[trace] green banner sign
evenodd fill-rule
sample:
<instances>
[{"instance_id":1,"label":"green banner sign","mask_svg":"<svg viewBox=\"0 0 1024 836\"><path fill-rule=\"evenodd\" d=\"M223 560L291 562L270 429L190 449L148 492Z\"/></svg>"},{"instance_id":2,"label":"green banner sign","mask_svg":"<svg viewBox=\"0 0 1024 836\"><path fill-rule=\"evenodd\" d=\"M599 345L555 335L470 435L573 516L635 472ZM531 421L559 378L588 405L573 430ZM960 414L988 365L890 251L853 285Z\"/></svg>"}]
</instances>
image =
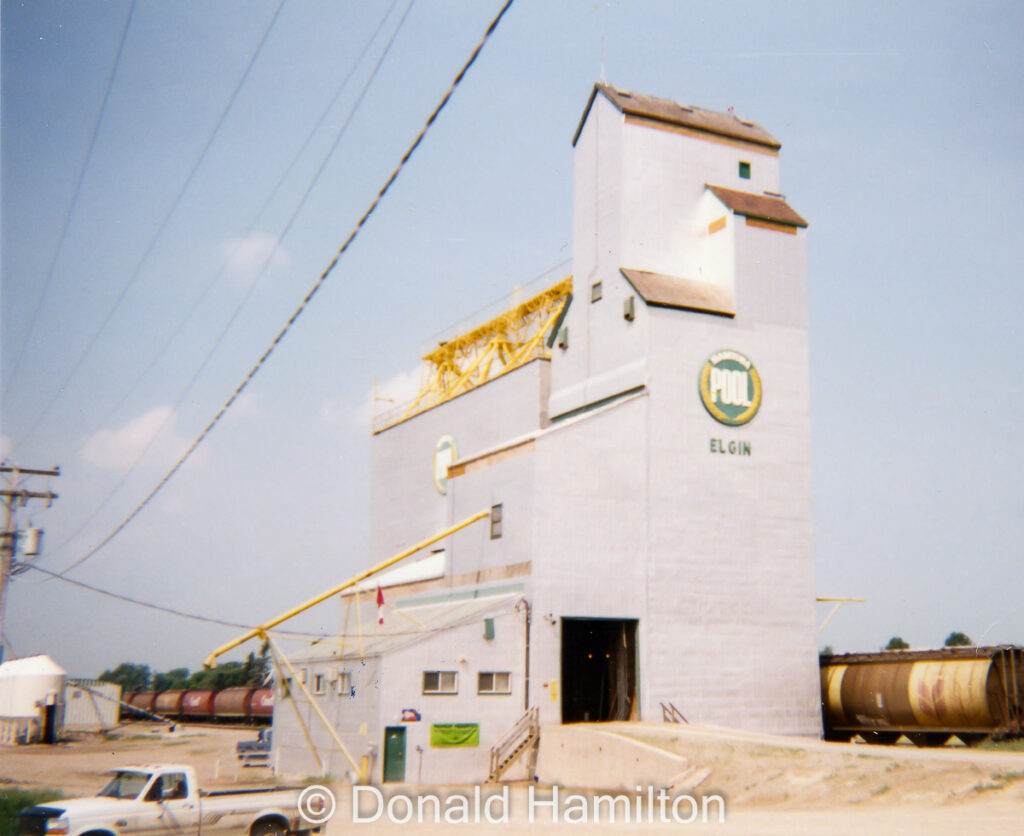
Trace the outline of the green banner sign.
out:
<instances>
[{"instance_id":1,"label":"green banner sign","mask_svg":"<svg viewBox=\"0 0 1024 836\"><path fill-rule=\"evenodd\" d=\"M430 747L478 747L480 743L480 735L479 724L459 723L449 724L431 724Z\"/></svg>"}]
</instances>

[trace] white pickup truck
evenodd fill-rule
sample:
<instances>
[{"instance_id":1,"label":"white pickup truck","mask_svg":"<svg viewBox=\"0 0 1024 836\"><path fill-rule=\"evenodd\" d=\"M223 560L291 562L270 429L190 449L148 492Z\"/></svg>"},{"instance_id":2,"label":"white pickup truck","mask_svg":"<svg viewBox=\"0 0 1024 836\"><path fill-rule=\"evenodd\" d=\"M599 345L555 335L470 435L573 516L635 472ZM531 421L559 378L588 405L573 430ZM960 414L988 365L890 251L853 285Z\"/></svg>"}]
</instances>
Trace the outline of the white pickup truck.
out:
<instances>
[{"instance_id":1,"label":"white pickup truck","mask_svg":"<svg viewBox=\"0 0 1024 836\"><path fill-rule=\"evenodd\" d=\"M284 836L289 833L310 834L320 832L321 826L305 820L298 811L301 788L266 788L199 791L193 768L185 765L147 765L112 769L110 779L97 796L56 801L24 810L19 817L19 836L205 836L236 834L243 836Z\"/></svg>"}]
</instances>

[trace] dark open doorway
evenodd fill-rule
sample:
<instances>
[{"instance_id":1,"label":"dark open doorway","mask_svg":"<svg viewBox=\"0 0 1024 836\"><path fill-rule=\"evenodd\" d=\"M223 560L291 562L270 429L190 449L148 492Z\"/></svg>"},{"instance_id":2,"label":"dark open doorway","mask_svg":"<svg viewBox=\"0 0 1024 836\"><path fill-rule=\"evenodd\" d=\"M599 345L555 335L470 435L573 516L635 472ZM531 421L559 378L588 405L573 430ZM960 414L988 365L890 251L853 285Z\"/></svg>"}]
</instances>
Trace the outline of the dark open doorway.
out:
<instances>
[{"instance_id":1,"label":"dark open doorway","mask_svg":"<svg viewBox=\"0 0 1024 836\"><path fill-rule=\"evenodd\" d=\"M637 621L633 619L602 619L562 618L561 668L562 688L562 723L636 719L636 643Z\"/></svg>"},{"instance_id":2,"label":"dark open doorway","mask_svg":"<svg viewBox=\"0 0 1024 836\"><path fill-rule=\"evenodd\" d=\"M45 744L52 744L57 742L57 705L52 703L44 705L44 718L41 742Z\"/></svg>"}]
</instances>

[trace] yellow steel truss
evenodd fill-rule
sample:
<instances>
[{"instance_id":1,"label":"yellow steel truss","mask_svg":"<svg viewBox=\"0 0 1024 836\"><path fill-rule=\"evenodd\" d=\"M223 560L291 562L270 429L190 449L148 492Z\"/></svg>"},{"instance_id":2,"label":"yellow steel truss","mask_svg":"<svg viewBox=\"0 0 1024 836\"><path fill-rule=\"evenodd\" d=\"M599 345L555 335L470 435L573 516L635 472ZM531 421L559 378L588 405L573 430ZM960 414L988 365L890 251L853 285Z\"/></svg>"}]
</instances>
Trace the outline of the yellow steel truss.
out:
<instances>
[{"instance_id":1,"label":"yellow steel truss","mask_svg":"<svg viewBox=\"0 0 1024 836\"><path fill-rule=\"evenodd\" d=\"M502 314L464 334L445 342L423 357L426 367L425 382L415 399L402 411L397 410L385 418L376 429L380 431L452 399L533 360L550 356L546 339L568 303L572 288L571 276Z\"/></svg>"}]
</instances>

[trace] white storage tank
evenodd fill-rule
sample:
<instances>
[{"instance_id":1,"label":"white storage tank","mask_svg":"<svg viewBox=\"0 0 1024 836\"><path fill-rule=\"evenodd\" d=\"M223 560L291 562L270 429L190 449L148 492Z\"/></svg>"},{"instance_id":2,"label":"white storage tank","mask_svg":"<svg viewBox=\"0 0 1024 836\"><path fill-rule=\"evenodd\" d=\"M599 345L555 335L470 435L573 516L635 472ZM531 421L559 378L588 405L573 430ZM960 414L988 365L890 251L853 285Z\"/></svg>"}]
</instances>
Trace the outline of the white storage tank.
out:
<instances>
[{"instance_id":1,"label":"white storage tank","mask_svg":"<svg viewBox=\"0 0 1024 836\"><path fill-rule=\"evenodd\" d=\"M65 671L48 656L42 655L11 660L0 665L0 744L28 743L39 741L54 742L57 738L60 705Z\"/></svg>"}]
</instances>

